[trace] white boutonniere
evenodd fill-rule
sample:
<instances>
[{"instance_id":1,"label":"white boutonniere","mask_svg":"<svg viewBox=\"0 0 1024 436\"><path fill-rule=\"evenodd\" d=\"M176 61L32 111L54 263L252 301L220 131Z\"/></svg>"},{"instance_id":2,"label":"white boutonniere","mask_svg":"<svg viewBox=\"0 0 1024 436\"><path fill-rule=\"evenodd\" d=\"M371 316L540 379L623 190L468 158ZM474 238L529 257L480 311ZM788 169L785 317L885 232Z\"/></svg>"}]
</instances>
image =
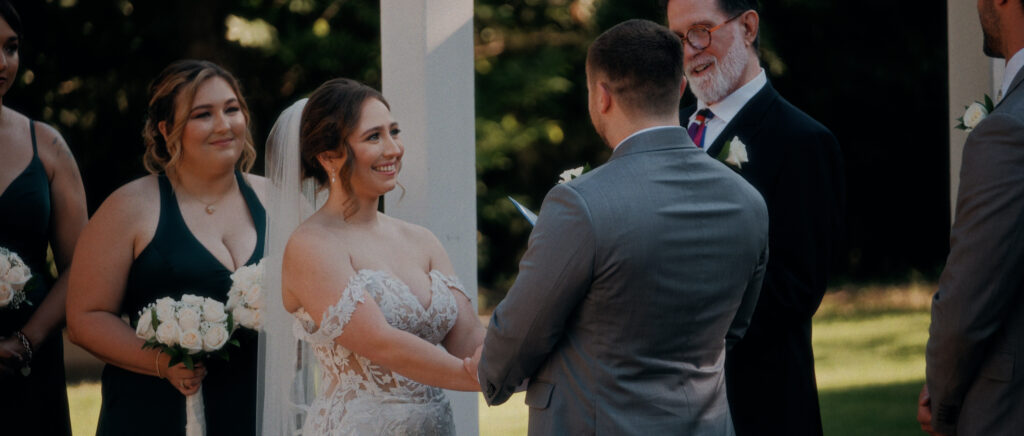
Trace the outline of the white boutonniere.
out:
<instances>
[{"instance_id":1,"label":"white boutonniere","mask_svg":"<svg viewBox=\"0 0 1024 436\"><path fill-rule=\"evenodd\" d=\"M955 128L966 131L970 131L976 127L994 108L994 104L989 96L985 93L983 102L974 102L965 108L964 115L956 120L960 123Z\"/></svg>"},{"instance_id":2,"label":"white boutonniere","mask_svg":"<svg viewBox=\"0 0 1024 436\"><path fill-rule=\"evenodd\" d=\"M580 166L572 169L568 169L564 171L560 174L558 184L566 183L582 175L586 170L584 166Z\"/></svg>"},{"instance_id":3,"label":"white boutonniere","mask_svg":"<svg viewBox=\"0 0 1024 436\"><path fill-rule=\"evenodd\" d=\"M748 162L748 157L745 144L736 135L730 140L726 141L725 145L721 150L716 158L721 161L737 169L737 170L742 169L742 164Z\"/></svg>"}]
</instances>

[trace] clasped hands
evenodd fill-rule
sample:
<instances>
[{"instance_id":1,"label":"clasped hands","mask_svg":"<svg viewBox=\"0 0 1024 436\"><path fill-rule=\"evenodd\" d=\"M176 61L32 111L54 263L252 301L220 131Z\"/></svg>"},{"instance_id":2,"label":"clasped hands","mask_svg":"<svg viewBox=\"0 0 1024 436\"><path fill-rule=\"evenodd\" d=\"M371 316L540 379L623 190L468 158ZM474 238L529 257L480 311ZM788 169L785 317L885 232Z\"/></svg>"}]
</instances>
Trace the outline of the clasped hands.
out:
<instances>
[{"instance_id":1,"label":"clasped hands","mask_svg":"<svg viewBox=\"0 0 1024 436\"><path fill-rule=\"evenodd\" d=\"M192 370L188 369L183 362L167 368L169 356L167 361L160 361L158 364L161 369L158 374L159 377L164 378L176 389L185 396L189 396L197 393L207 373L204 365L198 362L194 364ZM166 355L160 355L161 358Z\"/></svg>"},{"instance_id":2,"label":"clasped hands","mask_svg":"<svg viewBox=\"0 0 1024 436\"><path fill-rule=\"evenodd\" d=\"M483 344L477 347L474 353L471 357L467 357L463 359L463 364L464 368L479 385L478 371L478 367L481 357Z\"/></svg>"},{"instance_id":3,"label":"clasped hands","mask_svg":"<svg viewBox=\"0 0 1024 436\"><path fill-rule=\"evenodd\" d=\"M931 425L932 416L931 411L931 401L927 386L928 385L924 385L919 396L917 418L922 430L933 436L944 436L944 435L935 431L934 430Z\"/></svg>"},{"instance_id":4,"label":"clasped hands","mask_svg":"<svg viewBox=\"0 0 1024 436\"><path fill-rule=\"evenodd\" d=\"M17 337L13 336L11 337L0 337L0 377L6 377L19 375L19 369L24 365L23 346Z\"/></svg>"}]
</instances>

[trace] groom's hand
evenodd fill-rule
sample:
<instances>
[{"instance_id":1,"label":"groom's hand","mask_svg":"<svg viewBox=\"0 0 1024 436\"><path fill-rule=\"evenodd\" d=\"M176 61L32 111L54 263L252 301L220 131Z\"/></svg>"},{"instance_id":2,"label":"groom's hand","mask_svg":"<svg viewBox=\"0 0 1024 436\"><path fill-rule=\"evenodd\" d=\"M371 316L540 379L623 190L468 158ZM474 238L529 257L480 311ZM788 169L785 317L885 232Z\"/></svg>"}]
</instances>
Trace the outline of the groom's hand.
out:
<instances>
[{"instance_id":1,"label":"groom's hand","mask_svg":"<svg viewBox=\"0 0 1024 436\"><path fill-rule=\"evenodd\" d=\"M481 344L476 350L473 355L473 356L465 358L463 361L465 369L472 377L475 380L479 383L478 374L478 368L479 362L481 358L483 345Z\"/></svg>"}]
</instances>

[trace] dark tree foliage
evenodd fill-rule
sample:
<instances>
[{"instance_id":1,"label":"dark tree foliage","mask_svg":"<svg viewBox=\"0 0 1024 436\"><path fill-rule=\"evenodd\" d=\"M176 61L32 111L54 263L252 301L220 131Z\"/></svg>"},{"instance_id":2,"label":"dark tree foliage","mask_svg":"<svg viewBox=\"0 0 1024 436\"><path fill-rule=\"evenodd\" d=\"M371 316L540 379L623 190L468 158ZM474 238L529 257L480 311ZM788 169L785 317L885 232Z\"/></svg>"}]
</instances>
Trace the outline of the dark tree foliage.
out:
<instances>
[{"instance_id":1,"label":"dark tree foliage","mask_svg":"<svg viewBox=\"0 0 1024 436\"><path fill-rule=\"evenodd\" d=\"M203 58L218 62L238 76L251 109L254 137L261 154L266 134L280 111L330 77L351 77L380 88L379 2L360 0L174 0L14 0L26 26L19 79L3 103L55 126L65 136L81 166L91 212L118 186L143 174L141 133L149 81L168 63L181 58ZM840 280L900 280L915 272L931 278L941 267L949 244L948 144L945 3L864 1L762 0L761 58L773 84L786 98L831 129L840 141L846 162L848 194L848 249L839 268ZM535 210L563 170L586 164L599 166L611 154L592 129L588 116L584 62L587 45L603 30L631 17L666 23L660 1L594 0L475 0L477 183L480 291L485 305L496 304L512 284L530 229L504 197L511 195Z\"/></svg>"}]
</instances>

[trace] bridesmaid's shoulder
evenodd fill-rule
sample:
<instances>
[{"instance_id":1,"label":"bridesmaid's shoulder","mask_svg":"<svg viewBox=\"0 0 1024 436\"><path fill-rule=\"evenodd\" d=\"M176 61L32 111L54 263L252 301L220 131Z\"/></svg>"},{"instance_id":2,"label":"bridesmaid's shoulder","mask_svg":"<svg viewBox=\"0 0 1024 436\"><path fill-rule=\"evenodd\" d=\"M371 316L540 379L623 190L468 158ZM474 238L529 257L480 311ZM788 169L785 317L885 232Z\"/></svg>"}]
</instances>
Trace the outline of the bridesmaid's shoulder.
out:
<instances>
[{"instance_id":1,"label":"bridesmaid's shoulder","mask_svg":"<svg viewBox=\"0 0 1024 436\"><path fill-rule=\"evenodd\" d=\"M250 173L243 173L245 179L255 192L260 201L264 204L268 201L266 196L268 191L269 183L268 179L266 177Z\"/></svg>"},{"instance_id":2,"label":"bridesmaid's shoulder","mask_svg":"<svg viewBox=\"0 0 1024 436\"><path fill-rule=\"evenodd\" d=\"M159 216L160 195L157 175L150 174L136 179L118 188L106 198L97 211L95 216L109 219L124 220L129 222L144 219L150 216Z\"/></svg>"}]
</instances>

